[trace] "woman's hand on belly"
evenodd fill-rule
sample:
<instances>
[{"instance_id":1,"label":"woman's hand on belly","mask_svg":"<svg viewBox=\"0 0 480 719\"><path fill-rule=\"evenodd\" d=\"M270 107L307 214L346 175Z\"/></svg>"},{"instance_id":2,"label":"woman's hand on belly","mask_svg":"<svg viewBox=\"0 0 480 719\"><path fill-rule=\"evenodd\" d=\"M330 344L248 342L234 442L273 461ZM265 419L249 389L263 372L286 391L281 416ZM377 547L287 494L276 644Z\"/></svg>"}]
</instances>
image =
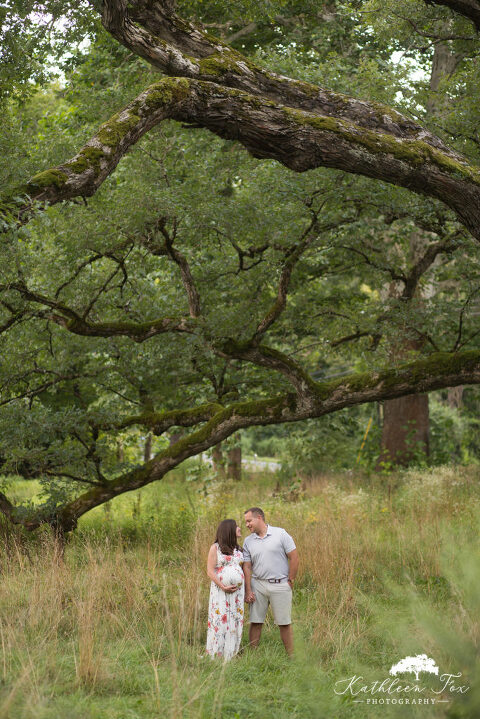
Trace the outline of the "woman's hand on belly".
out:
<instances>
[{"instance_id":1,"label":"woman's hand on belly","mask_svg":"<svg viewBox=\"0 0 480 719\"><path fill-rule=\"evenodd\" d=\"M227 586L221 585L221 588L224 592L229 593L233 593L238 590L238 587L235 585L229 585Z\"/></svg>"}]
</instances>

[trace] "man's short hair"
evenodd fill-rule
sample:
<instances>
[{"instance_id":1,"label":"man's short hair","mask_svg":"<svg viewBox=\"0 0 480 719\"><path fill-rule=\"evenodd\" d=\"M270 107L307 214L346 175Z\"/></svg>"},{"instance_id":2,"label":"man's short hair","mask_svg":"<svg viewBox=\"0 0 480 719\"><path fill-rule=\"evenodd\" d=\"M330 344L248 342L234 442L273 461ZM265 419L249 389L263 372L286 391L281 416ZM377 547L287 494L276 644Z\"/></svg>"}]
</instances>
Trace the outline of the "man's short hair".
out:
<instances>
[{"instance_id":1,"label":"man's short hair","mask_svg":"<svg viewBox=\"0 0 480 719\"><path fill-rule=\"evenodd\" d=\"M253 516L261 517L264 522L265 520L265 515L262 509L258 507L253 507L248 509L243 513L245 514L249 512L251 512Z\"/></svg>"}]
</instances>

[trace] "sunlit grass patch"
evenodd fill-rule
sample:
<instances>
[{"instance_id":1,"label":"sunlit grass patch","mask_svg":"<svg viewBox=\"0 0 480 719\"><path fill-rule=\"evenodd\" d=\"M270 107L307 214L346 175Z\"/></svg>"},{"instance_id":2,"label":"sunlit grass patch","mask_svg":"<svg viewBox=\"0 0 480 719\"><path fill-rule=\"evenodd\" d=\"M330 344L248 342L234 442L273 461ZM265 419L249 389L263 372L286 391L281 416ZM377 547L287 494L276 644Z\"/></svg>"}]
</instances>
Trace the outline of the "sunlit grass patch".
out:
<instances>
[{"instance_id":1,"label":"sunlit grass patch","mask_svg":"<svg viewBox=\"0 0 480 719\"><path fill-rule=\"evenodd\" d=\"M276 477L264 475L240 482L212 482L206 493L190 487L195 512L186 500L183 477L156 484L113 501L109 510L101 507L85 516L67 544L63 559L47 527L30 536L21 530L4 532L0 610L0 717L47 719L59 717L135 717L256 719L365 717L365 709L332 691L337 680L359 671L375 678L407 652L430 652L442 666L462 667L473 687L478 673L478 610L475 587L480 565L467 563L478 531L478 489L473 470L445 468L435 474L408 473L398 475L395 489L366 481L365 476L333 476L309 483L294 501L278 492ZM271 523L283 526L294 536L302 560L294 594L295 660L286 659L276 626L268 619L258 651L249 649L245 630L241 653L226 666L204 657L209 583L205 573L206 556L219 520L229 515L241 522L244 510L253 505L263 506ZM439 717L445 714L426 706L405 716ZM463 700L467 719L479 716L474 692L471 706ZM382 717L397 716L399 708L382 707Z\"/></svg>"}]
</instances>

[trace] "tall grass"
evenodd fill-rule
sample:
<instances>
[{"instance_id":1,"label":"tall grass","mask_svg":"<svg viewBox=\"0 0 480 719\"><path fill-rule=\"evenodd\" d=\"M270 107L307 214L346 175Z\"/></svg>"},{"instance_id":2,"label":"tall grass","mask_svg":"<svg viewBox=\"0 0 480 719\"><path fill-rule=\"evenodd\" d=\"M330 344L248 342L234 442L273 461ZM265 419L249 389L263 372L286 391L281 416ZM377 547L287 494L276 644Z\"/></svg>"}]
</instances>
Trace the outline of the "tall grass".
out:
<instances>
[{"instance_id":1,"label":"tall grass","mask_svg":"<svg viewBox=\"0 0 480 719\"><path fill-rule=\"evenodd\" d=\"M475 470L443 468L430 472L408 472L389 478L388 483L345 475L319 477L294 495L281 491L273 477L251 477L242 482L213 483L206 495L190 489L193 511L183 481L165 483L143 489L141 498L124 496L85 517L62 555L54 538L45 530L32 537L3 525L0 589L0 718L47 719L163 717L172 719L324 717L329 719L370 716L473 717L480 716L478 648L480 643L478 584L480 561L477 539L480 510L480 485ZM217 521L231 515L241 522L244 509L258 504L265 509L269 523L285 527L294 537L302 559L294 599L296 658L289 662L271 620L267 621L259 650L252 651L245 640L240 653L231 663L212 662L204 653L209 585L204 568ZM334 693L335 681L356 673L372 679L387 675L390 665L411 652L430 654L445 671L461 671L471 688L469 694L432 707L364 707Z\"/></svg>"}]
</instances>

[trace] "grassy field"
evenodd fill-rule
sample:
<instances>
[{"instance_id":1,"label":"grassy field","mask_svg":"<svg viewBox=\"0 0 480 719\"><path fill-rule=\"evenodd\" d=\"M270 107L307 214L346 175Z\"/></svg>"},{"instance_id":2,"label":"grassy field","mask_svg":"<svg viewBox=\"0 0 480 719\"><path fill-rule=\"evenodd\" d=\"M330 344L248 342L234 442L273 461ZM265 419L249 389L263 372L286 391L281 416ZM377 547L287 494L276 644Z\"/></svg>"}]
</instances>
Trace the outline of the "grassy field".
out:
<instances>
[{"instance_id":1,"label":"grassy field","mask_svg":"<svg viewBox=\"0 0 480 719\"><path fill-rule=\"evenodd\" d=\"M121 498L85 516L62 557L47 530L30 537L1 524L0 641L0 719L151 719L256 719L376 717L480 717L480 554L478 536L480 513L480 472L476 468L444 468L420 472L407 472L385 478L348 475L318 477L299 490L280 489L271 475L252 474L242 482L185 482L185 473ZM205 572L206 557L218 521L229 516L242 521L244 508L262 505L271 524L283 526L294 536L302 560L294 594L295 658L288 661L271 619L265 626L261 646L254 652L245 643L240 654L227 665L204 657L209 582ZM352 675L362 675L365 684L388 677L389 668L403 657L422 653L434 658L442 673L463 673L457 682L471 688L464 695L445 691L434 705L366 704L366 695L335 694ZM13 486L17 497L29 498L35 487L31 482L18 482ZM419 684L433 682L439 679L422 674ZM413 674L401 678L414 684Z\"/></svg>"}]
</instances>

